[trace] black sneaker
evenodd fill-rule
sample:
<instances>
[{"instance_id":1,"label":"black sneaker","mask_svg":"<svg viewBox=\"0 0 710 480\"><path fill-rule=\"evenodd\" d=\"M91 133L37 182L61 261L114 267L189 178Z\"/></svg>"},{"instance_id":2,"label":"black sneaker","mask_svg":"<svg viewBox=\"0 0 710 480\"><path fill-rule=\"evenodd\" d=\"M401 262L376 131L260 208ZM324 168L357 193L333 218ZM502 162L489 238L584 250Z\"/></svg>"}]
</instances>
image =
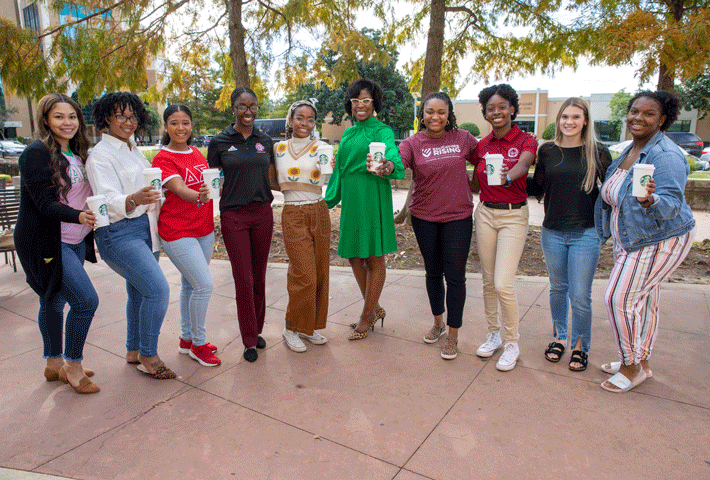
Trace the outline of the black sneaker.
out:
<instances>
[{"instance_id":1,"label":"black sneaker","mask_svg":"<svg viewBox=\"0 0 710 480\"><path fill-rule=\"evenodd\" d=\"M249 362L253 362L257 360L258 356L257 350L254 348L246 348L243 355L245 359Z\"/></svg>"},{"instance_id":2,"label":"black sneaker","mask_svg":"<svg viewBox=\"0 0 710 480\"><path fill-rule=\"evenodd\" d=\"M258 338L256 346L256 348L261 349L267 348L266 347L266 343L262 336L259 335Z\"/></svg>"}]
</instances>

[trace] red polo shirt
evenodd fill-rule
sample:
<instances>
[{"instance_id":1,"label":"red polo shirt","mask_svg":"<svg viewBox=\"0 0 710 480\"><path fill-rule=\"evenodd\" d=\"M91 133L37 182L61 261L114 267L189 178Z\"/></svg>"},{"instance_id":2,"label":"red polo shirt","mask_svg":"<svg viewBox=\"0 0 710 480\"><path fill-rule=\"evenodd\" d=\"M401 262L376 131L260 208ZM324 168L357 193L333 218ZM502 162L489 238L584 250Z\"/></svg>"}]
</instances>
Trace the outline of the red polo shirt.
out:
<instances>
[{"instance_id":1,"label":"red polo shirt","mask_svg":"<svg viewBox=\"0 0 710 480\"><path fill-rule=\"evenodd\" d=\"M516 165L522 152L531 152L536 158L537 146L537 140L531 135L520 130L517 126L513 125L511 129L504 137L497 139L492 133L478 142L475 152L477 163L476 171L480 185L480 200L497 203L521 203L527 199L526 184L526 175L514 180L509 187L499 186L489 186L487 180L485 154L503 154L505 164L511 169Z\"/></svg>"}]
</instances>

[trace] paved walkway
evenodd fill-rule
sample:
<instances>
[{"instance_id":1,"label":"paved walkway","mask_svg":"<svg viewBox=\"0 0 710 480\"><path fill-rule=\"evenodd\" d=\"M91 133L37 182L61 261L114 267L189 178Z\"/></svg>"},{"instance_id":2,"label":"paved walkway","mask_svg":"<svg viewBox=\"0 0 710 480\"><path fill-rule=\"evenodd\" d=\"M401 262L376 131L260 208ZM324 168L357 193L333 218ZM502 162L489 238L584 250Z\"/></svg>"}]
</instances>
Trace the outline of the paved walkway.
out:
<instances>
[{"instance_id":1,"label":"paved walkway","mask_svg":"<svg viewBox=\"0 0 710 480\"><path fill-rule=\"evenodd\" d=\"M636 479L671 478L710 478L710 290L707 286L664 284L661 305L662 323L654 353L653 378L627 394L611 394L598 387L605 376L597 365L617 358L602 299L605 281L594 282L594 324L590 368L579 374L567 370L568 353L558 365L545 361L542 352L551 338L547 278L519 278L516 282L521 314L521 358L515 370L503 374L494 368L499 354L486 361L474 355L485 333L480 275L470 275L459 358L445 362L439 355L443 342L429 346L420 341L431 322L422 272L389 271L381 302L389 314L365 341L348 342L349 324L357 318L363 303L349 269L331 268L331 301L326 346L310 346L306 353L293 353L284 346L281 335L287 303L285 266L268 266L266 348L254 364L243 361L229 263L216 260L210 265L216 285L208 314L208 339L219 347L223 366L206 369L177 351L179 274L167 259L160 259L171 286L171 302L159 345L160 356L180 376L174 381L154 381L125 363L125 283L103 263L86 267L102 299L85 348L85 365L95 369L100 394L79 397L68 386L44 381L41 341L36 322L38 302L21 273L0 265L0 332L5 341L0 357L2 363L0 479L44 479L48 478L113 479L239 478L332 479L613 478Z\"/></svg>"}]
</instances>

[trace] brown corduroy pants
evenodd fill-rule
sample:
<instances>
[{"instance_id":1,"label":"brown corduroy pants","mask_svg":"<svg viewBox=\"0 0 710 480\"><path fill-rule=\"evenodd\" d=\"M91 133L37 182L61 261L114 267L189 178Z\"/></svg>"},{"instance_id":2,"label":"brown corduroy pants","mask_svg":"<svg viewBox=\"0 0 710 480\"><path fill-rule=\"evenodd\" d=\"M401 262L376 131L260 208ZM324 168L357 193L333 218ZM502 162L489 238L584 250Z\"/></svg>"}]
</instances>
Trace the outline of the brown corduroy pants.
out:
<instances>
[{"instance_id":1,"label":"brown corduroy pants","mask_svg":"<svg viewBox=\"0 0 710 480\"><path fill-rule=\"evenodd\" d=\"M323 200L314 204L298 205L285 205L282 214L282 226L285 246L289 259L287 278L287 287L289 299L286 315L286 329L312 336L314 330L325 329L328 311L330 243L330 234L331 224L326 202Z\"/></svg>"}]
</instances>

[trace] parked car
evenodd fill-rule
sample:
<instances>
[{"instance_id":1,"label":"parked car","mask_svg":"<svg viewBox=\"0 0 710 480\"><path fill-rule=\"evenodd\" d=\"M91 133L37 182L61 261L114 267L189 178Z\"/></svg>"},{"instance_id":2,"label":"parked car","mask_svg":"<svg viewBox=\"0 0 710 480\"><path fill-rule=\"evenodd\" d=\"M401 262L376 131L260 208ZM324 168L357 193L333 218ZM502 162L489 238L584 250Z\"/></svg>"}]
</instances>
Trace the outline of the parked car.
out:
<instances>
[{"instance_id":1,"label":"parked car","mask_svg":"<svg viewBox=\"0 0 710 480\"><path fill-rule=\"evenodd\" d=\"M19 156L24 150L26 146L16 141L10 140L0 140L0 152L3 157L10 156Z\"/></svg>"},{"instance_id":2,"label":"parked car","mask_svg":"<svg viewBox=\"0 0 710 480\"><path fill-rule=\"evenodd\" d=\"M207 146L210 142L213 137L214 139L214 135L200 135L194 138L193 145L197 147L202 147Z\"/></svg>"},{"instance_id":3,"label":"parked car","mask_svg":"<svg viewBox=\"0 0 710 480\"><path fill-rule=\"evenodd\" d=\"M699 157L702 155L703 147L703 143L702 139L693 133L689 132L666 132L666 135L679 146L695 157Z\"/></svg>"},{"instance_id":4,"label":"parked car","mask_svg":"<svg viewBox=\"0 0 710 480\"><path fill-rule=\"evenodd\" d=\"M285 118L279 119L256 119L254 122L254 127L259 129L267 135L271 137L274 142L282 141L286 139Z\"/></svg>"}]
</instances>

